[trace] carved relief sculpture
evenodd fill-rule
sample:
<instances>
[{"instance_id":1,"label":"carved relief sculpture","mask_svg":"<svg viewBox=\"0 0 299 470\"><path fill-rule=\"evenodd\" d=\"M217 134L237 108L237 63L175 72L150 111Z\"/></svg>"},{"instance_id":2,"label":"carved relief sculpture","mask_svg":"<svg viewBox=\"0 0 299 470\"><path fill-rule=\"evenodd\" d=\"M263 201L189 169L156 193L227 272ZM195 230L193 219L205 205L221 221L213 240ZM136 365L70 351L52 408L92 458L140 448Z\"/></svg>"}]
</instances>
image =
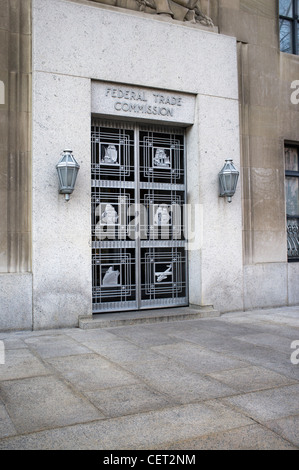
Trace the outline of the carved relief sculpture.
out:
<instances>
[{"instance_id":1,"label":"carved relief sculpture","mask_svg":"<svg viewBox=\"0 0 299 470\"><path fill-rule=\"evenodd\" d=\"M99 3L120 7L137 11L142 11L148 13L153 13L170 17L180 21L189 21L193 23L199 23L205 26L212 27L214 26L211 18L203 14L200 7L200 0L90 0Z\"/></svg>"},{"instance_id":2,"label":"carved relief sculpture","mask_svg":"<svg viewBox=\"0 0 299 470\"><path fill-rule=\"evenodd\" d=\"M154 225L161 226L168 226L170 221L170 216L168 211L167 206L159 205L155 213L154 218Z\"/></svg>"},{"instance_id":3,"label":"carved relief sculpture","mask_svg":"<svg viewBox=\"0 0 299 470\"><path fill-rule=\"evenodd\" d=\"M107 147L105 147L105 154L101 161L101 163L104 163L110 165L118 165L118 153L116 148L114 145L110 145Z\"/></svg>"},{"instance_id":4,"label":"carved relief sculpture","mask_svg":"<svg viewBox=\"0 0 299 470\"><path fill-rule=\"evenodd\" d=\"M101 215L101 219L100 217L101 224L106 225L114 225L117 223L118 219L118 215L116 211L112 205L110 204L106 204L104 212Z\"/></svg>"},{"instance_id":5,"label":"carved relief sculpture","mask_svg":"<svg viewBox=\"0 0 299 470\"><path fill-rule=\"evenodd\" d=\"M155 276L157 277L157 283L160 283L165 280L168 279L168 276L172 276L172 265L170 264L171 265L167 265L167 269L163 272L155 272Z\"/></svg>"},{"instance_id":6,"label":"carved relief sculpture","mask_svg":"<svg viewBox=\"0 0 299 470\"><path fill-rule=\"evenodd\" d=\"M106 272L102 280L102 286L107 287L115 287L119 285L118 280L120 273L120 271L116 270L115 271L113 266L111 266Z\"/></svg>"},{"instance_id":7,"label":"carved relief sculpture","mask_svg":"<svg viewBox=\"0 0 299 470\"><path fill-rule=\"evenodd\" d=\"M154 167L166 168L170 168L171 167L171 163L170 159L165 150L166 149L158 148L160 149L156 149L155 155L153 159L153 163Z\"/></svg>"}]
</instances>

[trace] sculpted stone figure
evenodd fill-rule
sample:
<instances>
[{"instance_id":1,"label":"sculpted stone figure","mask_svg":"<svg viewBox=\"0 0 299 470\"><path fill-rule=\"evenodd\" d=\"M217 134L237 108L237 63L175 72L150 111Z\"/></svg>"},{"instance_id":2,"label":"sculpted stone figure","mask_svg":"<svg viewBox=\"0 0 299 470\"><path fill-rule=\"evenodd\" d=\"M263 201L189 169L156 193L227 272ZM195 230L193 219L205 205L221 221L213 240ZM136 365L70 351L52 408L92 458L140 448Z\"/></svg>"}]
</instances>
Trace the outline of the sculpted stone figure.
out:
<instances>
[{"instance_id":1,"label":"sculpted stone figure","mask_svg":"<svg viewBox=\"0 0 299 470\"><path fill-rule=\"evenodd\" d=\"M193 23L199 23L205 26L212 27L214 26L212 20L201 12L200 4L200 0L90 0L99 3L120 7L137 11L142 11L148 13L153 13L165 16L168 16L180 21L189 21Z\"/></svg>"}]
</instances>

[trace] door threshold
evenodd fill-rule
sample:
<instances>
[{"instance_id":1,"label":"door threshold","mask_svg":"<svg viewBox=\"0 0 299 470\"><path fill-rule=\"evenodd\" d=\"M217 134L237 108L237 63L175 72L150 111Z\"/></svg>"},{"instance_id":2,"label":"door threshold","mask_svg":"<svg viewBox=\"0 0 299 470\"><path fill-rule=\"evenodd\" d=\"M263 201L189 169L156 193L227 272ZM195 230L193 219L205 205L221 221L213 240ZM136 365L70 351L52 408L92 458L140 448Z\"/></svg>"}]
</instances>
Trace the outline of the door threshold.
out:
<instances>
[{"instance_id":1,"label":"door threshold","mask_svg":"<svg viewBox=\"0 0 299 470\"><path fill-rule=\"evenodd\" d=\"M141 324L145 323L149 324L161 322L175 321L192 320L200 318L206 318L219 317L221 313L210 306L203 306L191 305L187 307L180 307L160 309L132 311L97 314L86 317L79 317L79 328L84 329L107 328L132 325Z\"/></svg>"}]
</instances>

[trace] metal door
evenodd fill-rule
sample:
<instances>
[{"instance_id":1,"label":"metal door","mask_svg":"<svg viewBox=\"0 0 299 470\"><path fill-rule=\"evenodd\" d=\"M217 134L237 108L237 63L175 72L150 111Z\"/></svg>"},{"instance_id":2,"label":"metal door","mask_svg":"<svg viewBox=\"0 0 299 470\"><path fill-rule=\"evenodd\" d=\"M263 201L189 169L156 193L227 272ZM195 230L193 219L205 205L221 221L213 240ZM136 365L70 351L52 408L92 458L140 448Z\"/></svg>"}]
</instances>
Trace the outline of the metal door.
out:
<instances>
[{"instance_id":1,"label":"metal door","mask_svg":"<svg viewBox=\"0 0 299 470\"><path fill-rule=\"evenodd\" d=\"M91 136L92 158L92 263L93 285L93 313L188 305L188 301L185 205L186 199L185 145L184 130L180 128L157 127L115 122L101 121L93 118Z\"/></svg>"}]
</instances>

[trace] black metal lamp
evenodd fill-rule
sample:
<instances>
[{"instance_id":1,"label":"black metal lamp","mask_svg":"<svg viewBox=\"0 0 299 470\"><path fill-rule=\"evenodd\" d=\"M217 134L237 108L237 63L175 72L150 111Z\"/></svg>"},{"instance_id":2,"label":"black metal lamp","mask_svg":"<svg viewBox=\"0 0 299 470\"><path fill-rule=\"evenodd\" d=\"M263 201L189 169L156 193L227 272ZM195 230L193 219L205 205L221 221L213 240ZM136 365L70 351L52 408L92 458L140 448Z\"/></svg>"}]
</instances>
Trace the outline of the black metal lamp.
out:
<instances>
[{"instance_id":1,"label":"black metal lamp","mask_svg":"<svg viewBox=\"0 0 299 470\"><path fill-rule=\"evenodd\" d=\"M239 176L239 172L234 165L232 159L227 159L225 164L219 174L219 197L227 197L228 202L230 203L232 202L232 198L235 194Z\"/></svg>"},{"instance_id":2,"label":"black metal lamp","mask_svg":"<svg viewBox=\"0 0 299 470\"><path fill-rule=\"evenodd\" d=\"M75 159L72 154L72 150L66 150L62 151L62 156L56 167L58 173L59 183L59 190L60 194L65 194L65 200L69 201L71 193L73 193L77 177L80 167Z\"/></svg>"}]
</instances>

